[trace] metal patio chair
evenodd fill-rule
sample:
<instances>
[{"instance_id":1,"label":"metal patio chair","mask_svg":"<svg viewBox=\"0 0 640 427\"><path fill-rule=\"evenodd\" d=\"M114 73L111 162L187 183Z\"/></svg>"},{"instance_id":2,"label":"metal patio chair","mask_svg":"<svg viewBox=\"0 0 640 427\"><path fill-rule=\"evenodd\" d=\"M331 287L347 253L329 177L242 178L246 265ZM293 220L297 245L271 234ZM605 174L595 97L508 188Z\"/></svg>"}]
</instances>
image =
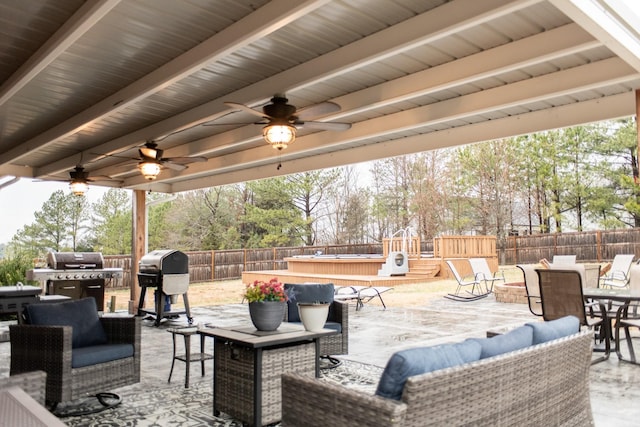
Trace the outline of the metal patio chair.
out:
<instances>
[{"instance_id":1,"label":"metal patio chair","mask_svg":"<svg viewBox=\"0 0 640 427\"><path fill-rule=\"evenodd\" d=\"M575 316L580 320L580 324L598 332L597 339L604 341L605 349L594 348L594 351L603 351L604 353L601 357L594 359L591 364L597 363L608 359L611 351L611 342L609 322L606 308L602 302L595 301L586 303L582 290L582 282L583 274L577 269L536 269L539 278L540 292L544 321L554 320L569 315Z\"/></svg>"},{"instance_id":2,"label":"metal patio chair","mask_svg":"<svg viewBox=\"0 0 640 427\"><path fill-rule=\"evenodd\" d=\"M452 261L445 261L457 281L457 286L455 291L453 294L449 293L444 297L456 301L474 301L485 297L489 295L488 291L481 292L481 282L475 278L472 280L466 280L459 274ZM471 291L466 290L470 287Z\"/></svg>"},{"instance_id":3,"label":"metal patio chair","mask_svg":"<svg viewBox=\"0 0 640 427\"><path fill-rule=\"evenodd\" d=\"M629 286L629 272L635 256L634 254L619 254L614 257L610 270L600 278L599 286L609 288L624 288Z\"/></svg>"},{"instance_id":4,"label":"metal patio chair","mask_svg":"<svg viewBox=\"0 0 640 427\"><path fill-rule=\"evenodd\" d=\"M484 258L470 258L469 260L475 279L481 281L484 285L487 292L491 293L493 290L494 283L501 281L506 284L506 280L503 272L499 270L495 272L492 272L486 259Z\"/></svg>"}]
</instances>

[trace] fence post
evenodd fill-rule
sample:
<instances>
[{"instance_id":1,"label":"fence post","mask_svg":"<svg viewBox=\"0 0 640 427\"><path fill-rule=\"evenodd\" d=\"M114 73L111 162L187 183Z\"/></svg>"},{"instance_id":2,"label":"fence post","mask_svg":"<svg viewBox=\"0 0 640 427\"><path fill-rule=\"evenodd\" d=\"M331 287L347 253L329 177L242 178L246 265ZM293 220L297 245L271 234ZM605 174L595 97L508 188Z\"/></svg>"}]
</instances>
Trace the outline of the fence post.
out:
<instances>
[{"instance_id":1,"label":"fence post","mask_svg":"<svg viewBox=\"0 0 640 427\"><path fill-rule=\"evenodd\" d=\"M215 250L211 250L211 280L214 281L215 281Z\"/></svg>"}]
</instances>

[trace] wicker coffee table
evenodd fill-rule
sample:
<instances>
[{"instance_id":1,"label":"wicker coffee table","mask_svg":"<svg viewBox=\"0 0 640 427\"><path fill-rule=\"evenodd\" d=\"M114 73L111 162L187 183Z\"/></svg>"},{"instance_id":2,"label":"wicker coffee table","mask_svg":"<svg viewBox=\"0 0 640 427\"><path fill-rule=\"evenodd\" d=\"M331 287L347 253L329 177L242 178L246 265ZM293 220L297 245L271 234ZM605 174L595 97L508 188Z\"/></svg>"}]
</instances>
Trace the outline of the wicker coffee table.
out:
<instances>
[{"instance_id":1,"label":"wicker coffee table","mask_svg":"<svg viewBox=\"0 0 640 427\"><path fill-rule=\"evenodd\" d=\"M318 338L328 335L335 334L335 330L325 329L320 332L307 332L302 326L283 323L275 332L261 332L252 327L243 326L227 328L213 328L200 330L200 334L214 338L213 406L214 415L223 412L248 425L261 426L274 423L281 419L281 375L285 372L292 372L312 376L319 376Z\"/></svg>"}]
</instances>

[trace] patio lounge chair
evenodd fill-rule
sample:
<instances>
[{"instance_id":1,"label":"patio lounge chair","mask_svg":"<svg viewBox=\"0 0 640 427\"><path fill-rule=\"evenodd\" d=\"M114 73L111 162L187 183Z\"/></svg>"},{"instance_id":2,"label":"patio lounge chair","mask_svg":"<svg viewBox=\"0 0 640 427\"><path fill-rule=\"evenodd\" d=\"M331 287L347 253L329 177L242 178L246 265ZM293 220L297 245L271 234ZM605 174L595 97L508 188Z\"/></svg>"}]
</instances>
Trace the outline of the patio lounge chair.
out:
<instances>
[{"instance_id":1,"label":"patio lounge chair","mask_svg":"<svg viewBox=\"0 0 640 427\"><path fill-rule=\"evenodd\" d=\"M501 281L506 284L506 280L502 271L491 272L491 270L485 258L470 258L469 262L473 271L475 279L480 281L484 283L486 291L490 293L493 291L494 282Z\"/></svg>"},{"instance_id":2,"label":"patio lounge chair","mask_svg":"<svg viewBox=\"0 0 640 427\"><path fill-rule=\"evenodd\" d=\"M596 302L586 303L582 291L582 283L584 275L584 269L576 268L569 268L565 269L535 269L539 277L540 291L544 320L549 321L570 315L575 316L580 320L580 324L598 332L596 337L601 341L606 342L603 350L594 347L594 351L603 351L604 355L593 360L591 364L603 361L608 359L611 349L610 326L606 308L602 302Z\"/></svg>"},{"instance_id":3,"label":"patio lounge chair","mask_svg":"<svg viewBox=\"0 0 640 427\"><path fill-rule=\"evenodd\" d=\"M623 288L629 286L629 272L635 256L634 254L619 254L614 257L610 270L600 278L599 287L615 288Z\"/></svg>"},{"instance_id":4,"label":"patio lounge chair","mask_svg":"<svg viewBox=\"0 0 640 427\"><path fill-rule=\"evenodd\" d=\"M360 310L365 304L375 298L379 299L384 309L386 309L386 306L382 298L382 293L386 292L393 289L392 287L357 286L340 286L335 288L335 292L334 299L340 301L345 301L356 300L356 311Z\"/></svg>"},{"instance_id":5,"label":"patio lounge chair","mask_svg":"<svg viewBox=\"0 0 640 427\"><path fill-rule=\"evenodd\" d=\"M466 280L459 274L452 261L446 261L447 264L458 284L454 293L445 295L445 298L451 299L457 301L474 301L486 297L489 293L488 291L482 292L481 289L481 282L475 278L472 280ZM471 287L471 291L466 290L466 288Z\"/></svg>"}]
</instances>

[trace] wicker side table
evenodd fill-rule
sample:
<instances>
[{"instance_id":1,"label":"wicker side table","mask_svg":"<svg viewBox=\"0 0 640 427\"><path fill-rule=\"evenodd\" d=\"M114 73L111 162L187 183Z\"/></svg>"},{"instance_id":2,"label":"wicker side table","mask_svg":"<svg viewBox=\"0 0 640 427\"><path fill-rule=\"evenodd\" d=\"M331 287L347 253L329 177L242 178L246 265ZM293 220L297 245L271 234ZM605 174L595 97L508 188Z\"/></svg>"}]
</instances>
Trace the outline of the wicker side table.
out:
<instances>
[{"instance_id":1,"label":"wicker side table","mask_svg":"<svg viewBox=\"0 0 640 427\"><path fill-rule=\"evenodd\" d=\"M184 362L186 366L185 379L185 388L189 388L190 366L191 362L201 362L201 375L205 376L205 361L213 359L213 355L205 352L205 336L198 333L199 332L197 327L187 327L185 328L169 328L168 331L172 333L173 349L173 357L168 382L170 382L176 360ZM191 335L199 334L200 336L200 353L191 353ZM177 354L176 335L183 335L185 352L184 354Z\"/></svg>"}]
</instances>

